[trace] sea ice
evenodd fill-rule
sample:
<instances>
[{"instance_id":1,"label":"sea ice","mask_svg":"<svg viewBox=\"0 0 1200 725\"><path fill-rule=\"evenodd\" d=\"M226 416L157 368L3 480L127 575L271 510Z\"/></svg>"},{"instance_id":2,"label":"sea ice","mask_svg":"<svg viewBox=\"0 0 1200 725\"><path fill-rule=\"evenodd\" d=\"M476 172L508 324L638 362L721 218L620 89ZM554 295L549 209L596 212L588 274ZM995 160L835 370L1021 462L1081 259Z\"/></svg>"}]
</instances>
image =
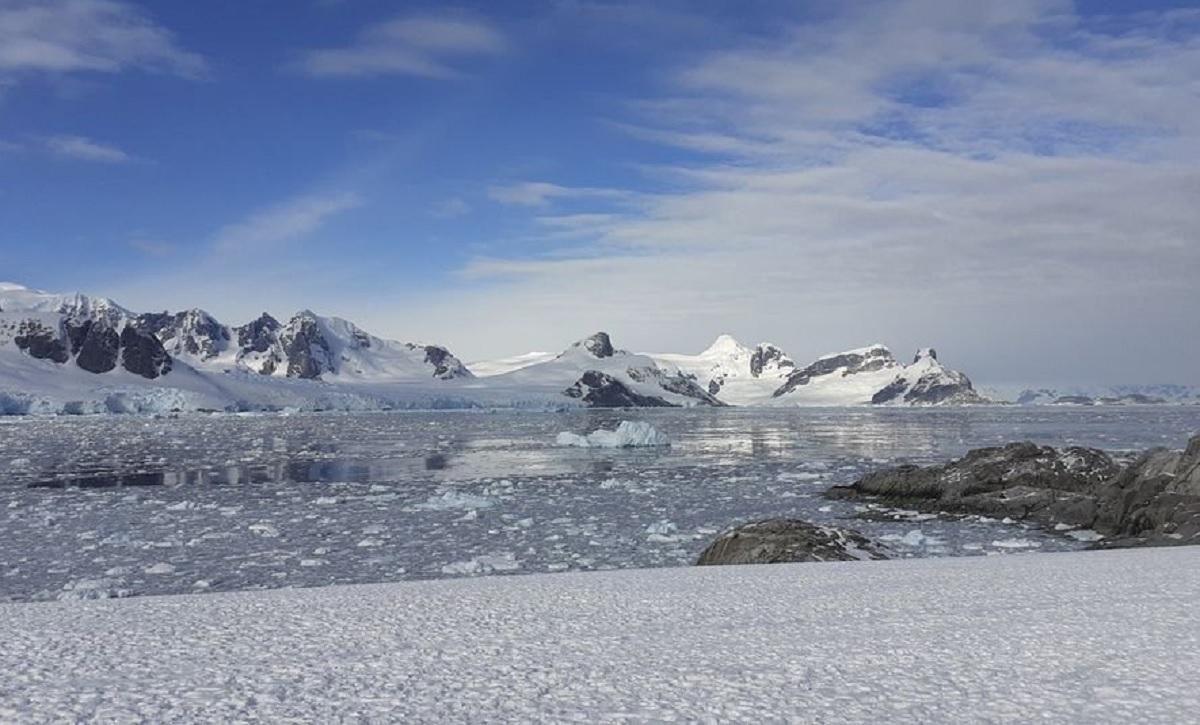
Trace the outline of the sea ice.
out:
<instances>
[{"instance_id":1,"label":"sea ice","mask_svg":"<svg viewBox=\"0 0 1200 725\"><path fill-rule=\"evenodd\" d=\"M598 430L585 436L569 432L560 432L556 439L556 445L589 448L616 448L670 446L669 438L648 423L639 421L622 421L614 431Z\"/></svg>"}]
</instances>

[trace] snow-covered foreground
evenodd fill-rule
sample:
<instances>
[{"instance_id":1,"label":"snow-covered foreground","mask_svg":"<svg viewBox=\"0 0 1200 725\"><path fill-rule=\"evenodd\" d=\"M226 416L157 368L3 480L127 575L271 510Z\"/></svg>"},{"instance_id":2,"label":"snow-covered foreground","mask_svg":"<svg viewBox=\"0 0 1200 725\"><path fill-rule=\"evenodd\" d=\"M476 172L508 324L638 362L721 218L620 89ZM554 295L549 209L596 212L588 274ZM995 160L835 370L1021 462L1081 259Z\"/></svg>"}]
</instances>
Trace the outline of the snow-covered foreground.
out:
<instances>
[{"instance_id":1,"label":"snow-covered foreground","mask_svg":"<svg viewBox=\"0 0 1200 725\"><path fill-rule=\"evenodd\" d=\"M233 719L302 720L581 722L633 721L956 722L1187 722L1200 706L1200 636L1192 605L1200 596L1200 550L1181 548L1016 556L585 573L64 603L0 605L0 720L228 721Z\"/></svg>"}]
</instances>

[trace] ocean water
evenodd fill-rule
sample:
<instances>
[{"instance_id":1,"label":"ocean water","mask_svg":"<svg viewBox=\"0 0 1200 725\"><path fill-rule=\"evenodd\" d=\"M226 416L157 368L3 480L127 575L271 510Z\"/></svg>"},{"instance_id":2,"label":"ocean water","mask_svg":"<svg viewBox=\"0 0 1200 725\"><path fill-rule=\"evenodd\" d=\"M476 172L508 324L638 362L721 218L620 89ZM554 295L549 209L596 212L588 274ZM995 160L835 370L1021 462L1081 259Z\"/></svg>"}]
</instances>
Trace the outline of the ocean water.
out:
<instances>
[{"instance_id":1,"label":"ocean water","mask_svg":"<svg viewBox=\"0 0 1200 725\"><path fill-rule=\"evenodd\" d=\"M949 409L651 410L554 413L394 413L267 415L186 415L171 417L0 418L0 600L37 600L161 594L539 572L690 565L718 532L732 525L769 516L789 516L855 528L887 545L894 557L992 555L1078 549L1087 545L1070 536L1010 522L972 518L952 520L823 498L828 486L852 482L866 472L901 462L928 463L946 460L979 446L1022 440L1054 445L1090 445L1125 455L1152 446L1181 447L1200 427L1200 407L1045 408L999 407ZM580 448L556 445L557 434L613 429L623 420L647 422L670 438L671 446L639 449Z\"/></svg>"}]
</instances>

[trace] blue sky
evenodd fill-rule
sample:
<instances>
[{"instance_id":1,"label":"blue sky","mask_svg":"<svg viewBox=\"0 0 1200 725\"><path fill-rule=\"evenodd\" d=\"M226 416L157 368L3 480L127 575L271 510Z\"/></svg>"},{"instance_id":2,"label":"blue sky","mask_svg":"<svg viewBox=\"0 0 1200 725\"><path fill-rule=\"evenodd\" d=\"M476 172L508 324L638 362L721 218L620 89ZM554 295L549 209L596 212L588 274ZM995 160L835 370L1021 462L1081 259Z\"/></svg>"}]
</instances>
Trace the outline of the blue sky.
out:
<instances>
[{"instance_id":1,"label":"blue sky","mask_svg":"<svg viewBox=\"0 0 1200 725\"><path fill-rule=\"evenodd\" d=\"M235 324L266 309L282 317L303 306L350 318L379 335L443 342L467 359L554 348L604 327L626 348L696 350L723 331L752 342L770 338L799 358L882 340L900 352L935 344L949 363L989 380L1200 383L1194 317L1200 306L1197 193L1200 189L1200 13L1194 3L905 0L891 2L627 3L585 0L466 4L340 1L237 3L137 3L112 0L0 0L0 277L42 288L106 293L136 309L200 306Z\"/></svg>"}]
</instances>

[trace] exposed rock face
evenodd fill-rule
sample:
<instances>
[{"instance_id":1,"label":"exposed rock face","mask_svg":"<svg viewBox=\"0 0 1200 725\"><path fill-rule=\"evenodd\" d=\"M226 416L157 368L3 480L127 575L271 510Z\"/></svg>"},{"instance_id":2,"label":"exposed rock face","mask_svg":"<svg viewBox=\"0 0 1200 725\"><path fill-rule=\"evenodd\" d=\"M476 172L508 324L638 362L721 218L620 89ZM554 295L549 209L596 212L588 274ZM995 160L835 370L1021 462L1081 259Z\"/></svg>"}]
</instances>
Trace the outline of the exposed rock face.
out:
<instances>
[{"instance_id":1,"label":"exposed rock face","mask_svg":"<svg viewBox=\"0 0 1200 725\"><path fill-rule=\"evenodd\" d=\"M608 333L604 332L599 332L575 344L581 346L595 357L601 359L612 357L616 353Z\"/></svg>"},{"instance_id":2,"label":"exposed rock face","mask_svg":"<svg viewBox=\"0 0 1200 725\"><path fill-rule=\"evenodd\" d=\"M105 321L86 320L79 324L70 322L66 323L77 366L86 371L99 374L108 372L116 368L120 349L120 337L116 330Z\"/></svg>"},{"instance_id":3,"label":"exposed rock face","mask_svg":"<svg viewBox=\"0 0 1200 725\"><path fill-rule=\"evenodd\" d=\"M280 334L280 341L283 347L284 355L288 363L287 377L306 379L319 379L322 374L333 369L330 346L322 334L317 318L310 313L300 313L292 319Z\"/></svg>"},{"instance_id":4,"label":"exposed rock face","mask_svg":"<svg viewBox=\"0 0 1200 725\"><path fill-rule=\"evenodd\" d=\"M222 325L214 318L202 310L194 309L171 314L166 312L142 314L135 319L138 328L153 335L163 343L164 348L174 355L188 355L203 360L212 360L230 343L231 335L229 329Z\"/></svg>"},{"instance_id":5,"label":"exposed rock face","mask_svg":"<svg viewBox=\"0 0 1200 725\"><path fill-rule=\"evenodd\" d=\"M952 463L924 468L905 466L869 474L850 486L831 488L830 497L875 496L930 510L987 515L1091 528L1113 539L1107 545L1130 545L1200 543L1200 435L1192 438L1184 452L1153 448L1124 469L1102 451L1086 448L1068 448L1061 451L1028 443L1015 443L1003 447L979 449Z\"/></svg>"},{"instance_id":6,"label":"exposed rock face","mask_svg":"<svg viewBox=\"0 0 1200 725\"><path fill-rule=\"evenodd\" d=\"M974 390L972 383L965 374L942 366L937 360L936 350L930 348L919 350L911 365L903 370L894 381L873 395L871 402L876 405L890 403L900 399L911 405L935 405L947 403L965 404L989 402Z\"/></svg>"},{"instance_id":7,"label":"exposed rock face","mask_svg":"<svg viewBox=\"0 0 1200 725\"><path fill-rule=\"evenodd\" d=\"M264 353L271 349L277 340L277 335L282 325L273 317L264 312L259 318L245 325L235 328L239 348L260 353Z\"/></svg>"},{"instance_id":8,"label":"exposed rock face","mask_svg":"<svg viewBox=\"0 0 1200 725\"><path fill-rule=\"evenodd\" d=\"M773 393L773 397L780 397L801 386L809 384L813 378L831 374L841 370L843 376L851 375L861 372L873 372L898 365L889 349L882 346L875 346L859 351L830 356L819 359L803 369L797 370L789 375L783 385Z\"/></svg>"},{"instance_id":9,"label":"exposed rock face","mask_svg":"<svg viewBox=\"0 0 1200 725\"><path fill-rule=\"evenodd\" d=\"M726 407L726 404L699 385L694 377L681 372L674 373L668 372L656 367L631 367L626 372L633 381L640 382L653 382L666 391L696 399L703 404L718 407Z\"/></svg>"},{"instance_id":10,"label":"exposed rock face","mask_svg":"<svg viewBox=\"0 0 1200 725\"><path fill-rule=\"evenodd\" d=\"M794 368L795 364L780 348L769 344L760 344L754 350L750 359L750 370L751 376L756 378L762 375L763 371L773 364L778 368Z\"/></svg>"},{"instance_id":11,"label":"exposed rock face","mask_svg":"<svg viewBox=\"0 0 1200 725\"><path fill-rule=\"evenodd\" d=\"M66 344L60 337L58 332L35 320L26 320L21 323L13 340L18 348L35 359L47 359L59 364L68 362L70 355Z\"/></svg>"},{"instance_id":12,"label":"exposed rock face","mask_svg":"<svg viewBox=\"0 0 1200 725\"><path fill-rule=\"evenodd\" d=\"M605 373L592 370L584 373L578 381L564 391L566 396L582 400L590 407L609 408L640 407L678 407L660 398L638 394L619 380Z\"/></svg>"},{"instance_id":13,"label":"exposed rock face","mask_svg":"<svg viewBox=\"0 0 1200 725\"><path fill-rule=\"evenodd\" d=\"M433 367L433 377L445 380L456 378L473 377L471 373L460 360L444 347L432 345L424 346L425 356L424 361Z\"/></svg>"},{"instance_id":14,"label":"exposed rock face","mask_svg":"<svg viewBox=\"0 0 1200 725\"><path fill-rule=\"evenodd\" d=\"M272 376L282 361L282 351L279 344L279 335L282 325L270 315L264 312L259 318L233 330L236 335L238 348L238 361L252 367L250 357L258 365L257 372Z\"/></svg>"},{"instance_id":15,"label":"exposed rock face","mask_svg":"<svg viewBox=\"0 0 1200 725\"><path fill-rule=\"evenodd\" d=\"M750 564L862 560L887 558L880 548L854 530L817 526L800 520L780 518L756 522L740 526L723 535L707 547L698 560L697 565Z\"/></svg>"},{"instance_id":16,"label":"exposed rock face","mask_svg":"<svg viewBox=\"0 0 1200 725\"><path fill-rule=\"evenodd\" d=\"M139 330L132 325L126 325L120 336L122 366L128 371L148 379L153 379L170 372L172 368L172 359L157 337L150 333Z\"/></svg>"}]
</instances>

